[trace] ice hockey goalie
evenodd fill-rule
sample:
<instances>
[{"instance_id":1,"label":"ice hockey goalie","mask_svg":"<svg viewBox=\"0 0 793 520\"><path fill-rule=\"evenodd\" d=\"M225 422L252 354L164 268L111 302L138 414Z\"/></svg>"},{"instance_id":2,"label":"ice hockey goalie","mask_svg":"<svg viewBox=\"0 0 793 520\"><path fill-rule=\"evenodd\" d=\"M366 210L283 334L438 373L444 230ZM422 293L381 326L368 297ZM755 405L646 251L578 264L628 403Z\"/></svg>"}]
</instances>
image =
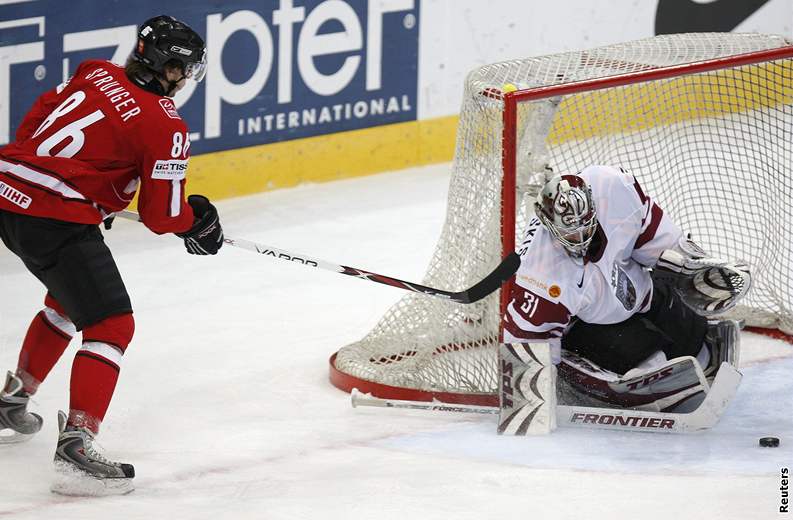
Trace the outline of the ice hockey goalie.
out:
<instances>
[{"instance_id":1,"label":"ice hockey goalie","mask_svg":"<svg viewBox=\"0 0 793 520\"><path fill-rule=\"evenodd\" d=\"M739 348L739 335L737 322L707 318L734 306L749 290L750 276L747 264L710 256L689 239L667 213L645 193L636 178L622 168L594 164L575 174L554 174L538 194L535 206L536 218L531 219L519 250L522 260L503 321L504 343L549 342L561 385L570 392L561 392L596 404L659 411L686 412L697 406L708 392L708 382L723 361L736 365Z\"/></svg>"}]
</instances>

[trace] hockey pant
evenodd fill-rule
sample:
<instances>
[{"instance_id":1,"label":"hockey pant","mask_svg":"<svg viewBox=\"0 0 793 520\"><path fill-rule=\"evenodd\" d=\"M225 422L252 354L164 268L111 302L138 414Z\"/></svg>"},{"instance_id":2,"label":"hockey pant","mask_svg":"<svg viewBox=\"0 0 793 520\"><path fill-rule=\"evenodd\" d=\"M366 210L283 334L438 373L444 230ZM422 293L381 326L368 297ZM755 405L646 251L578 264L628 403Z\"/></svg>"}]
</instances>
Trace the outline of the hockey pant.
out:
<instances>
[{"instance_id":1,"label":"hockey pant","mask_svg":"<svg viewBox=\"0 0 793 520\"><path fill-rule=\"evenodd\" d=\"M592 361L600 367L618 374L624 374L657 352L663 352L668 360L683 356L696 356L702 348L708 325L707 319L697 314L684 304L676 292L664 283L654 282L651 307L648 312L636 314L623 322L605 325L592 324L579 320L574 323L562 339L562 349Z\"/></svg>"}]
</instances>

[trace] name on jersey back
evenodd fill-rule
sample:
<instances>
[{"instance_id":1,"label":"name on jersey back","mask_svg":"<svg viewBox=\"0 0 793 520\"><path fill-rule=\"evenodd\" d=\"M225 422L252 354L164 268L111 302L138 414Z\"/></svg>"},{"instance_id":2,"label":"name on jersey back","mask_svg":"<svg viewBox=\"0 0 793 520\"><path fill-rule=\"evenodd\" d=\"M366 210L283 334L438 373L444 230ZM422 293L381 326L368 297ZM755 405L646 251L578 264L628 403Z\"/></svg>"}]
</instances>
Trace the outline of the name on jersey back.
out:
<instances>
[{"instance_id":1,"label":"name on jersey back","mask_svg":"<svg viewBox=\"0 0 793 520\"><path fill-rule=\"evenodd\" d=\"M98 90L98 91L106 96L114 106L115 110L120 113L121 118L125 122L141 113L141 109L133 96L106 70L100 67L87 74L84 79L90 81Z\"/></svg>"}]
</instances>

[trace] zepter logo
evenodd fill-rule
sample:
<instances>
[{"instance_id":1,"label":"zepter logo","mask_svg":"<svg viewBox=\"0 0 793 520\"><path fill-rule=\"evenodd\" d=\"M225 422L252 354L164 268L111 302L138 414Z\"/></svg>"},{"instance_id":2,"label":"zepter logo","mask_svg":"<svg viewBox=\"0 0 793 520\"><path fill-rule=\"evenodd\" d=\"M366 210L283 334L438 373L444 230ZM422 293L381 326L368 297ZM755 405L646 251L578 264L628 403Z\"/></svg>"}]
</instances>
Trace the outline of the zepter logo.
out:
<instances>
[{"instance_id":1,"label":"zepter logo","mask_svg":"<svg viewBox=\"0 0 793 520\"><path fill-rule=\"evenodd\" d=\"M174 98L204 153L409 121L417 119L419 4L416 0L345 0L279 1L239 0L232 6L207 0L195 0L190 9L174 12L206 40L207 72L200 88L195 81L188 82ZM141 12L161 12L162 1L119 2L110 13L78 7L53 14L45 7L52 2L30 2L30 8L0 21L0 72L0 78L9 79L7 89L0 88L0 146L10 141L26 110L46 86L42 84L31 89L30 67L36 80L55 85L55 79L70 77L83 58L105 59L118 64L125 63L132 49L142 54L149 40L158 32L157 25L141 23ZM185 59L201 58L199 50L178 41L157 42L167 54Z\"/></svg>"}]
</instances>

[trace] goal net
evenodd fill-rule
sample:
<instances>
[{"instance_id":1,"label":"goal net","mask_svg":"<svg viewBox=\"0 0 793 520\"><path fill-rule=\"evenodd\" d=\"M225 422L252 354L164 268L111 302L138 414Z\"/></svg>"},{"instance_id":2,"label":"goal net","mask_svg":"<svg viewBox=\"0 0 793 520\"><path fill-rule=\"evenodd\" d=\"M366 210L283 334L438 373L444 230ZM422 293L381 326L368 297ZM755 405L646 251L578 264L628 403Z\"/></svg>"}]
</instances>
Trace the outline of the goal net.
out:
<instances>
[{"instance_id":1,"label":"goal net","mask_svg":"<svg viewBox=\"0 0 793 520\"><path fill-rule=\"evenodd\" d=\"M533 199L550 172L575 172L592 163L626 167L661 207L708 252L750 263L754 285L734 315L753 325L793 333L793 42L778 35L703 33L668 35L594 49L498 63L482 67L468 74L461 108L445 225L424 279L424 284L458 291L482 279L514 247L533 212ZM475 304L463 305L410 293L394 305L362 340L342 348L331 360L331 382L347 391L354 387L381 397L484 404L497 403L497 345L503 306L510 287L506 287Z\"/></svg>"}]
</instances>

